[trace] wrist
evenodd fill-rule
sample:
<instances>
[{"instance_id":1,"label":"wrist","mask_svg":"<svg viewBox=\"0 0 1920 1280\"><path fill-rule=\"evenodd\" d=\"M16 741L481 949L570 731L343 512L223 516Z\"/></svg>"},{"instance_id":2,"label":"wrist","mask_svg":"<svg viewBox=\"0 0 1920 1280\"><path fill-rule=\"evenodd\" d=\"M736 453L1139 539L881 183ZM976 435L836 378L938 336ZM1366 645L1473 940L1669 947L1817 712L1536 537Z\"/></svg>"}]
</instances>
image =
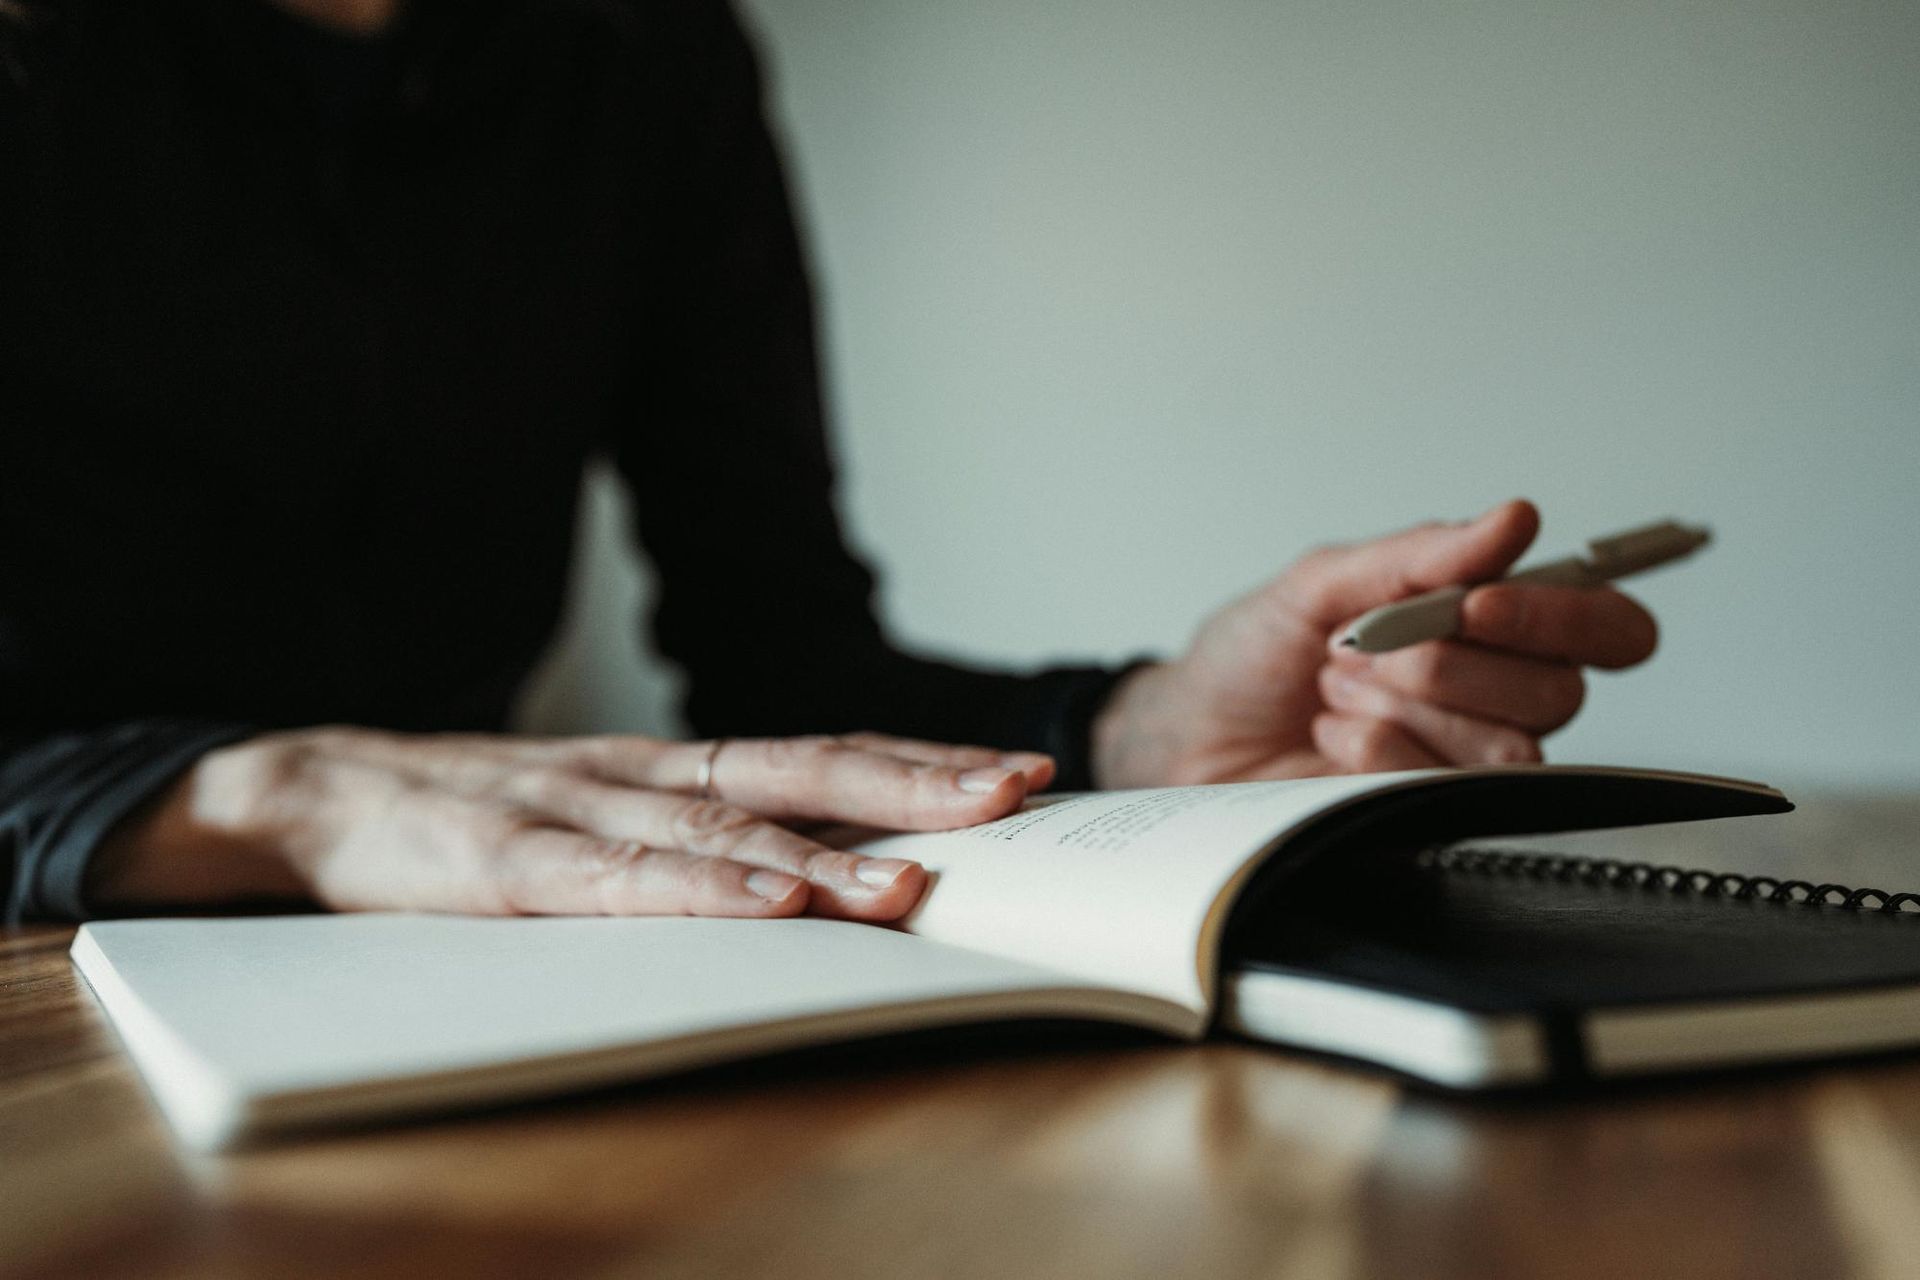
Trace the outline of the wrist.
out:
<instances>
[{"instance_id":1,"label":"wrist","mask_svg":"<svg viewBox=\"0 0 1920 1280\"><path fill-rule=\"evenodd\" d=\"M87 873L87 901L104 910L230 904L252 900L304 898L306 889L284 856L288 793L284 785L297 754L296 734L272 734L213 748L165 788L113 826L94 851Z\"/></svg>"},{"instance_id":2,"label":"wrist","mask_svg":"<svg viewBox=\"0 0 1920 1280\"><path fill-rule=\"evenodd\" d=\"M1093 721L1091 733L1092 772L1096 787L1106 790L1167 784L1177 752L1175 737L1179 722L1166 711L1175 700L1169 690L1176 677L1173 663L1151 662L1142 664L1122 677Z\"/></svg>"}]
</instances>

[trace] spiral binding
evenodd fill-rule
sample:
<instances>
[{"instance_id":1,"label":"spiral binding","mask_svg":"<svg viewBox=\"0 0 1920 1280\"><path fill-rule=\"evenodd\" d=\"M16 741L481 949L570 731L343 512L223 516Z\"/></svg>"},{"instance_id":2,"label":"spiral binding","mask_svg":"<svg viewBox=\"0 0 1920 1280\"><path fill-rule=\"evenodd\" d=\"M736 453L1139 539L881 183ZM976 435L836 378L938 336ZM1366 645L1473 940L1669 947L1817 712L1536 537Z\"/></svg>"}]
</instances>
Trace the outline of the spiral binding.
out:
<instances>
[{"instance_id":1,"label":"spiral binding","mask_svg":"<svg viewBox=\"0 0 1920 1280\"><path fill-rule=\"evenodd\" d=\"M1570 882L1620 889L1658 889L1680 894L1803 905L1825 905L1865 911L1920 912L1920 892L1889 893L1875 888L1854 889L1840 884L1778 879L1764 875L1745 875L1565 854L1466 848L1429 848L1417 854L1416 865L1426 870Z\"/></svg>"}]
</instances>

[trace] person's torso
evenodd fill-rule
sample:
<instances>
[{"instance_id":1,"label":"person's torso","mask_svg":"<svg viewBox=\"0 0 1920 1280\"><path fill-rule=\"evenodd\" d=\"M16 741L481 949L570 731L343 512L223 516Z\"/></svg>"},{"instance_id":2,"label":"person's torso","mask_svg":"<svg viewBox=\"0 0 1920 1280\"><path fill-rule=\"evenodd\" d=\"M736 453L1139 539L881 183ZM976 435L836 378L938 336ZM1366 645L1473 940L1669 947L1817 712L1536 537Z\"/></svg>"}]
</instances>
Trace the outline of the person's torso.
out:
<instances>
[{"instance_id":1,"label":"person's torso","mask_svg":"<svg viewBox=\"0 0 1920 1280\"><path fill-rule=\"evenodd\" d=\"M648 51L645 31L591 5L441 4L422 12L413 31L360 48L244 0L85 5L78 30L48 33L11 110L15 167L0 204L0 726L180 713L290 722L337 718L420 727L493 720L545 640L558 610L580 464L611 420L643 357L649 208L673 182L650 146L674 69Z\"/></svg>"}]
</instances>

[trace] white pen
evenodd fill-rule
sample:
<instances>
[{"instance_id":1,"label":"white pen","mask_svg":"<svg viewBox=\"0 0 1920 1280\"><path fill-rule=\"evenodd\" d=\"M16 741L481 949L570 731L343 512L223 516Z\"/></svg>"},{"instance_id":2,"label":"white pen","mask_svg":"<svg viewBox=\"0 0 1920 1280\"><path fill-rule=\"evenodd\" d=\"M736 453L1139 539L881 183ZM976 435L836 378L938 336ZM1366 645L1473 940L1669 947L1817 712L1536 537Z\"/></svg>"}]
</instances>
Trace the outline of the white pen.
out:
<instances>
[{"instance_id":1,"label":"white pen","mask_svg":"<svg viewBox=\"0 0 1920 1280\"><path fill-rule=\"evenodd\" d=\"M1535 583L1560 586L1593 587L1679 559L1699 549L1711 539L1707 529L1674 521L1663 521L1588 542L1588 557L1569 557L1515 573L1497 581ZM1430 592L1370 610L1348 626L1337 643L1363 653L1381 653L1456 634L1461 624L1461 603L1473 586L1454 586Z\"/></svg>"}]
</instances>

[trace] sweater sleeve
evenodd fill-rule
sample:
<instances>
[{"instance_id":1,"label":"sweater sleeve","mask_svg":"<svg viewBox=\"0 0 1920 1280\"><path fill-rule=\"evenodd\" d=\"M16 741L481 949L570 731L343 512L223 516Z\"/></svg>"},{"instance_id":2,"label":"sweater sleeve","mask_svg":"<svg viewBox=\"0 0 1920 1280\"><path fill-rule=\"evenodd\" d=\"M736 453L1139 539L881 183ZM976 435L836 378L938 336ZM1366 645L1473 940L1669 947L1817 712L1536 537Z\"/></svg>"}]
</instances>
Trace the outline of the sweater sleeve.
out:
<instances>
[{"instance_id":1,"label":"sweater sleeve","mask_svg":"<svg viewBox=\"0 0 1920 1280\"><path fill-rule=\"evenodd\" d=\"M713 4L690 60L704 70L676 118L684 124L667 185L675 197L657 217L660 239L649 297L648 350L635 375L637 399L610 448L634 494L638 534L657 570L661 589L653 626L659 649L688 673L687 720L701 734L781 734L869 729L940 740L1047 751L1057 759L1063 789L1091 786L1089 726L1124 668L1065 666L1024 674L982 670L901 651L885 635L873 607L875 575L848 547L834 505L835 474L822 409L810 282L778 153L763 118L759 75L751 48L726 5Z\"/></svg>"},{"instance_id":2,"label":"sweater sleeve","mask_svg":"<svg viewBox=\"0 0 1920 1280\"><path fill-rule=\"evenodd\" d=\"M92 855L113 825L163 789L208 750L248 735L250 729L238 724L167 720L145 720L42 735L0 734L0 877L7 887L6 923L35 919L81 920L91 915L85 894L85 876Z\"/></svg>"}]
</instances>

